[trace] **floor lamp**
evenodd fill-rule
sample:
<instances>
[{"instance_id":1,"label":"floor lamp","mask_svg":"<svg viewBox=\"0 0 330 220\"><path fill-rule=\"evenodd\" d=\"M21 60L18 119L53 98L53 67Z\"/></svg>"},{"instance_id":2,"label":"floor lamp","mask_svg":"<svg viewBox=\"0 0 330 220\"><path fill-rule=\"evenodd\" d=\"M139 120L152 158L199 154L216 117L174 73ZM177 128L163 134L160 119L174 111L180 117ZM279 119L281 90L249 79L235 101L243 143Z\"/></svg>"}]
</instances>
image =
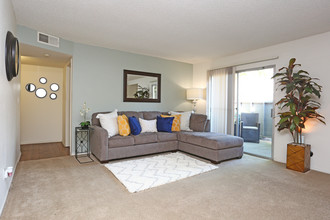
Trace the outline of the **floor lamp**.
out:
<instances>
[{"instance_id":1,"label":"floor lamp","mask_svg":"<svg viewBox=\"0 0 330 220\"><path fill-rule=\"evenodd\" d=\"M192 101L193 105L193 110L194 114L196 112L196 108L197 100L202 99L203 97L203 89L199 88L190 88L188 89L187 89L186 93L187 97L187 101L188 100Z\"/></svg>"}]
</instances>

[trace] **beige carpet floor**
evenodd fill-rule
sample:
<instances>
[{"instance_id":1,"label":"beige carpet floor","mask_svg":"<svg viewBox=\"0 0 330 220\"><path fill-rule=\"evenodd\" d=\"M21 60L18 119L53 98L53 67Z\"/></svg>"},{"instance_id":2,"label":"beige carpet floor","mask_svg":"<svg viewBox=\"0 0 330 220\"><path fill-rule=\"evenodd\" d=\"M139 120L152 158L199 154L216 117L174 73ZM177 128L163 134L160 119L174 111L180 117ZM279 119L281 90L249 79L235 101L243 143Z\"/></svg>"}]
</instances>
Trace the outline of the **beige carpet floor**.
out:
<instances>
[{"instance_id":1,"label":"beige carpet floor","mask_svg":"<svg viewBox=\"0 0 330 220\"><path fill-rule=\"evenodd\" d=\"M260 143L258 143L244 142L244 152L247 153L256 155L264 157L271 158L272 156L272 150L271 141L260 140Z\"/></svg>"},{"instance_id":2,"label":"beige carpet floor","mask_svg":"<svg viewBox=\"0 0 330 220\"><path fill-rule=\"evenodd\" d=\"M105 167L97 162L81 165L72 157L63 157L30 161L23 161L19 163L1 219L100 219L136 219L140 220L153 219L240 219L330 219L330 175L313 171L303 174L285 169L285 165L259 158L245 155L242 159L229 161L219 164L219 169L172 183L137 193L131 194L125 188Z\"/></svg>"}]
</instances>

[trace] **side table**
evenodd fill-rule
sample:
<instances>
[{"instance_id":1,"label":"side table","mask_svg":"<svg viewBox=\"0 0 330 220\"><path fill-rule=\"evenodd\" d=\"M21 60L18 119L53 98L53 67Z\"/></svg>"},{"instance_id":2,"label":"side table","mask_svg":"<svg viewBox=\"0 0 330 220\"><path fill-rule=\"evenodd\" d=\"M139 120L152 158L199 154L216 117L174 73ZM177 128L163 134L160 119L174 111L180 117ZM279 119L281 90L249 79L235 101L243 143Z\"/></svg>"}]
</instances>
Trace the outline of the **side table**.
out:
<instances>
[{"instance_id":1,"label":"side table","mask_svg":"<svg viewBox=\"0 0 330 220\"><path fill-rule=\"evenodd\" d=\"M75 157L78 162L82 164L83 163L87 163L95 161L90 157L90 147L89 142L90 132L90 128L84 129L80 127L76 127L75 130ZM87 161L83 160L85 161L80 160L79 158L87 158Z\"/></svg>"}]
</instances>

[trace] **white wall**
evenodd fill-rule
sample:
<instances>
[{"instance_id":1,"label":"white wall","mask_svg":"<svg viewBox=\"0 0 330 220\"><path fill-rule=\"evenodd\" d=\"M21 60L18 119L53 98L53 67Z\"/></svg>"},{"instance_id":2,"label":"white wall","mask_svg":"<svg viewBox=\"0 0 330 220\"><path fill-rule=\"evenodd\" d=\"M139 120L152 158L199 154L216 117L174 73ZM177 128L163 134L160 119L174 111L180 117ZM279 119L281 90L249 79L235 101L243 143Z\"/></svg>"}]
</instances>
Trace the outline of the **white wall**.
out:
<instances>
[{"instance_id":1,"label":"white wall","mask_svg":"<svg viewBox=\"0 0 330 220\"><path fill-rule=\"evenodd\" d=\"M21 77L21 144L23 144L57 142L62 142L62 125L63 117L62 119L63 107L63 68L59 68L22 64ZM44 98L38 98L35 93L26 91L25 86L29 83L33 83L38 88L44 88L47 92L47 96ZM53 100L49 98L49 94L52 93L49 86L53 83L57 83L61 89L54 94L57 94L57 99ZM44 77L48 80L46 84L41 84L39 81L40 77Z\"/></svg>"},{"instance_id":2,"label":"white wall","mask_svg":"<svg viewBox=\"0 0 330 220\"><path fill-rule=\"evenodd\" d=\"M19 93L20 87L20 80L18 76L11 81L9 83L6 76L5 63L5 42L7 31L11 31L16 37L16 24L15 17L11 1L7 0L1 0L0 3L0 98L1 102L0 109L1 120L0 127L0 214L2 212L13 177L5 179L3 177L3 171L6 167L11 166L16 167L16 164L20 156L20 139L19 141L20 133L19 125L20 117L19 111L20 99Z\"/></svg>"},{"instance_id":3,"label":"white wall","mask_svg":"<svg viewBox=\"0 0 330 220\"><path fill-rule=\"evenodd\" d=\"M330 92L330 70L329 66L330 60L330 32L309 37L260 49L222 58L216 59L208 63L198 64L194 65L193 72L193 83L206 88L206 75L207 70L249 62L279 56L279 59L245 66L239 68L248 68L269 65L276 65L276 70L283 66L287 66L290 58L295 57L298 63L302 64L302 69L306 70L314 77L320 78L320 83L323 87L323 91L320 101L322 105L321 114L325 116L326 120L329 124L330 114L330 103L328 95ZM309 121L308 126L307 133L305 133L305 142L311 144L314 155L311 159L311 169L317 170L323 172L330 173L330 162L329 157L330 153L329 140L329 125L323 125L314 121ZM292 141L290 134L285 132L280 133L275 129L274 140L274 160L285 163L286 161L286 144ZM275 101L280 99L282 95L279 91L275 91ZM205 113L205 105L198 106L201 113ZM274 109L278 112L278 108ZM279 120L277 118L275 122Z\"/></svg>"}]
</instances>

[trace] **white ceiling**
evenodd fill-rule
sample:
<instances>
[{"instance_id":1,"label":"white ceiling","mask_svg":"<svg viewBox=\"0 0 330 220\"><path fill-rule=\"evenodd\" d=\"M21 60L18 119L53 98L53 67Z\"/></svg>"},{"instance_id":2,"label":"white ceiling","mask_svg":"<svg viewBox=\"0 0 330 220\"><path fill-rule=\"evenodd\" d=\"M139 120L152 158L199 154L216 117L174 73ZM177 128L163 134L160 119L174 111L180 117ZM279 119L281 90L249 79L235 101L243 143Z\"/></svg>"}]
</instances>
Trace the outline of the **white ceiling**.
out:
<instances>
[{"instance_id":1,"label":"white ceiling","mask_svg":"<svg viewBox=\"0 0 330 220\"><path fill-rule=\"evenodd\" d=\"M136 53L191 63L197 63L224 56L264 47L324 32L330 31L330 0L134 0L54 0L50 1L40 0L12 0L18 24L69 40L82 43Z\"/></svg>"}]
</instances>

